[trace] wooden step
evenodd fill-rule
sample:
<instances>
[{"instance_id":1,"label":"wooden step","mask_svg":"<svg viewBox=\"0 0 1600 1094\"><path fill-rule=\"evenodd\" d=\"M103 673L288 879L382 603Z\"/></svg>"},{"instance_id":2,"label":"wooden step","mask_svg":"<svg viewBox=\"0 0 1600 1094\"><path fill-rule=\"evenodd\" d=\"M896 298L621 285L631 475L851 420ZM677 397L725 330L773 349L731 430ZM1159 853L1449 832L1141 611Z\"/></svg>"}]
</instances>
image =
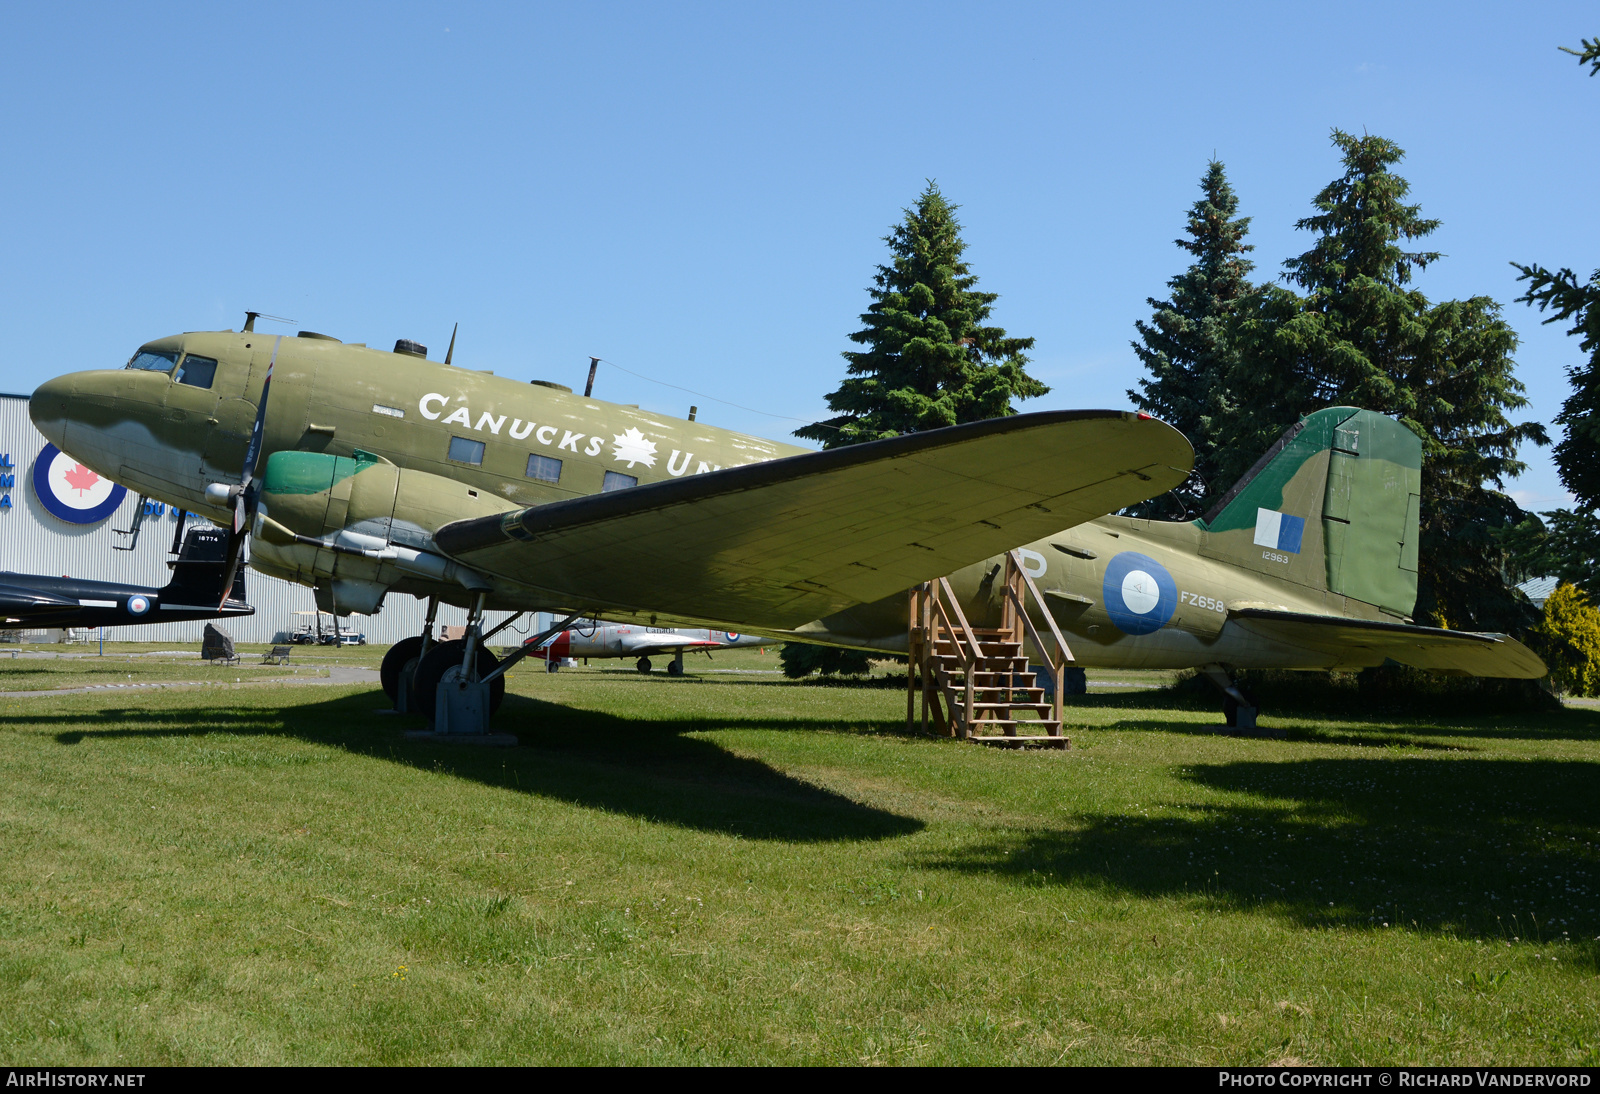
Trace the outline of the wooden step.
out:
<instances>
[{"instance_id":1,"label":"wooden step","mask_svg":"<svg viewBox=\"0 0 1600 1094\"><path fill-rule=\"evenodd\" d=\"M1023 749L1028 748L1054 748L1064 750L1070 749L1070 738L1064 736L1038 736L1034 735L1024 736L970 736L966 739L971 743L988 745L993 747Z\"/></svg>"},{"instance_id":2,"label":"wooden step","mask_svg":"<svg viewBox=\"0 0 1600 1094\"><path fill-rule=\"evenodd\" d=\"M1041 706L1048 708L1053 705L1044 700L1042 689L1014 689L1009 698L1001 698L1000 694L1007 690L1000 688L980 688L974 687L974 700L977 705ZM956 688L957 692L964 692L965 688Z\"/></svg>"},{"instance_id":3,"label":"wooden step","mask_svg":"<svg viewBox=\"0 0 1600 1094\"><path fill-rule=\"evenodd\" d=\"M1042 712L1053 711L1053 704L1047 703L1034 703L1022 701L1013 702L1001 701L996 702L975 700L973 704L974 711L1002 709L1011 710L1036 710ZM960 709L965 710L965 704L963 700L957 698L957 704Z\"/></svg>"},{"instance_id":4,"label":"wooden step","mask_svg":"<svg viewBox=\"0 0 1600 1094\"><path fill-rule=\"evenodd\" d=\"M1014 653L1023 647L1019 641L996 641L991 638L982 638L978 643L978 653L1000 656L1000 652L1009 649ZM951 641L947 637L933 643L934 654L947 654L972 648L964 641Z\"/></svg>"},{"instance_id":5,"label":"wooden step","mask_svg":"<svg viewBox=\"0 0 1600 1094\"><path fill-rule=\"evenodd\" d=\"M1030 728L1042 728L1059 727L1061 723L1054 719L1041 717L1033 719L1001 718L992 717L975 720L969 724L973 726L996 727L1002 728L1024 726Z\"/></svg>"},{"instance_id":6,"label":"wooden step","mask_svg":"<svg viewBox=\"0 0 1600 1094\"><path fill-rule=\"evenodd\" d=\"M976 671L982 672L1003 673L1014 672L1019 675L1033 675L1026 670L1027 659L1019 655L1004 657L997 656L975 659ZM951 656L941 656L930 659L947 670L956 669L964 669L965 662L963 658Z\"/></svg>"}]
</instances>

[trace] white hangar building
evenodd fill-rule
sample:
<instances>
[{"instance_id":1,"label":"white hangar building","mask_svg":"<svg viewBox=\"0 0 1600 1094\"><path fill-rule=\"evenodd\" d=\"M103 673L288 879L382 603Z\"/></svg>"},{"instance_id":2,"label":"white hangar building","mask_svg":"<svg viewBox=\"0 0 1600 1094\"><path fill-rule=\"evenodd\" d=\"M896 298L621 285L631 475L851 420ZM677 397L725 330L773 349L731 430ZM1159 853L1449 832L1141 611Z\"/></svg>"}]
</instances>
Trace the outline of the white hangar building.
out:
<instances>
[{"instance_id":1,"label":"white hangar building","mask_svg":"<svg viewBox=\"0 0 1600 1094\"><path fill-rule=\"evenodd\" d=\"M57 451L33 425L28 412L29 396L0 393L0 570L122 582L160 588L170 580L169 560L179 514L169 506L150 502L134 550L124 550L131 538L114 530L131 528L139 496L86 470L74 474L72 461L53 459ZM293 613L315 611L312 589L251 571L246 572L247 599L257 609L253 616L234 618L220 623L239 642L258 643L281 642L301 624L315 618ZM390 593L377 615L341 617L340 628L362 632L370 644L383 645L420 633L426 616L426 602L408 595ZM199 642L205 621L105 628L106 640L153 642ZM465 610L441 604L437 624L464 626ZM531 634L535 621L530 617L511 629ZM497 623L506 613L489 613L486 619ZM509 630L502 639L507 646L517 641ZM207 523L191 515L188 522Z\"/></svg>"}]
</instances>

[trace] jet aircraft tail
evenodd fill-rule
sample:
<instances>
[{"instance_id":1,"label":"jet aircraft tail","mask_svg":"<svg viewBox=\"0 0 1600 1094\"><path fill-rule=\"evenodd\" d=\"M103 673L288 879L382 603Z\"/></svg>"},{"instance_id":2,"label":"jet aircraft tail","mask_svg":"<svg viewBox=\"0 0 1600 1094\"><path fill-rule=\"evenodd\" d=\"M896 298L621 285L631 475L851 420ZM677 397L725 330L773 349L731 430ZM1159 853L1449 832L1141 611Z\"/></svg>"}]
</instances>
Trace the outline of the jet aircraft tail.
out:
<instances>
[{"instance_id":1,"label":"jet aircraft tail","mask_svg":"<svg viewBox=\"0 0 1600 1094\"><path fill-rule=\"evenodd\" d=\"M1421 441L1410 429L1375 411L1333 406L1316 412L1298 422L1196 523L1204 533L1199 553L1278 579L1362 601L1397 617L1410 616L1417 591Z\"/></svg>"},{"instance_id":2,"label":"jet aircraft tail","mask_svg":"<svg viewBox=\"0 0 1600 1094\"><path fill-rule=\"evenodd\" d=\"M198 605L217 604L222 583L226 580L228 565L227 553L228 531L219 527L196 527L188 530L182 543L178 559L170 564L173 568L172 580L159 592L164 602ZM237 568L227 601L247 602L243 566Z\"/></svg>"}]
</instances>

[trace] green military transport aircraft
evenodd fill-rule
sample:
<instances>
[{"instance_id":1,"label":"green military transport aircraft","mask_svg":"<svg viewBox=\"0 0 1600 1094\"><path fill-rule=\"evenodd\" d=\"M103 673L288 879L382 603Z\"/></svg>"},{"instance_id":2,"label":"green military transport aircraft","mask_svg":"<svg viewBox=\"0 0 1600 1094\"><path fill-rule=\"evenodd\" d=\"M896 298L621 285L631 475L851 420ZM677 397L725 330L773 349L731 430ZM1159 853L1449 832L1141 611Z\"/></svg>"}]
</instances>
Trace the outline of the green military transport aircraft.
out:
<instances>
[{"instance_id":1,"label":"green military transport aircraft","mask_svg":"<svg viewBox=\"0 0 1600 1094\"><path fill-rule=\"evenodd\" d=\"M1226 688L1229 669L1357 667L1391 659L1435 670L1534 678L1545 671L1535 655L1505 636L1431 630L1406 621L1415 597L1420 444L1408 430L1377 414L1343 407L1321 411L1297 425L1204 520L1168 524L1105 515L1177 487L1192 469L1192 449L1176 430L1146 415L1108 410L1028 413L819 453L578 395L553 382L525 383L426 360L426 349L402 339L391 353L305 331L292 338L254 332L192 332L144 344L123 369L80 372L48 381L32 395L35 425L66 453L109 478L232 527L231 565L251 534L251 566L314 587L323 610L374 614L392 591L468 608L467 638L430 646L427 633L395 645L386 661L385 682L432 714L443 682L486 685L483 703L498 706L505 667L483 648L482 612L503 609L747 630L872 649L907 648L906 589L946 573L974 624L999 611L995 560L1017 544L1057 623L1072 636L1078 666L1205 666Z\"/></svg>"}]
</instances>

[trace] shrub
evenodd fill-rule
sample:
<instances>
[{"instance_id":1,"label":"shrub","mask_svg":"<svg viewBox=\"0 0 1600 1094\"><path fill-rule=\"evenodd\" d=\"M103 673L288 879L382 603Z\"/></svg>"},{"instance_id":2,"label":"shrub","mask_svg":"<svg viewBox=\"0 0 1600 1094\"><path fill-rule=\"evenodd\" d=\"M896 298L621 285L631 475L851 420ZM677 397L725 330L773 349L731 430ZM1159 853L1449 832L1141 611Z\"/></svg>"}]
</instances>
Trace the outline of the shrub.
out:
<instances>
[{"instance_id":1,"label":"shrub","mask_svg":"<svg viewBox=\"0 0 1600 1094\"><path fill-rule=\"evenodd\" d=\"M1561 583L1545 602L1543 618L1534 633L1535 646L1550 668L1550 685L1562 693L1583 696L1600 695L1600 613L1580 590L1571 584Z\"/></svg>"},{"instance_id":2,"label":"shrub","mask_svg":"<svg viewBox=\"0 0 1600 1094\"><path fill-rule=\"evenodd\" d=\"M788 641L781 648L779 654L782 671L786 677L797 679L816 673L826 676L832 675L863 676L871 673L871 655L860 650Z\"/></svg>"}]
</instances>

